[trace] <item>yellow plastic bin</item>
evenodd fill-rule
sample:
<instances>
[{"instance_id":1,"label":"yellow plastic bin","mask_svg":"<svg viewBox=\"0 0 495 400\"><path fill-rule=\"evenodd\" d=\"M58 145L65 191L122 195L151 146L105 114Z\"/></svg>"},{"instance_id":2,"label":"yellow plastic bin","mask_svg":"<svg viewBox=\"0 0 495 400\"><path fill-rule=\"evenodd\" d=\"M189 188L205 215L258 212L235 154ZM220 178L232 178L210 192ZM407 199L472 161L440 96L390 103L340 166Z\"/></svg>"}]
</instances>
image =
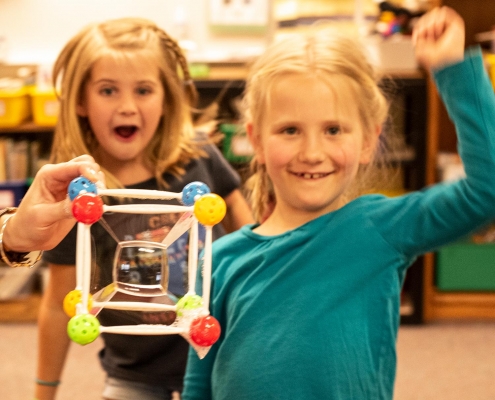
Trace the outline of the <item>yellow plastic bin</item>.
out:
<instances>
[{"instance_id":1,"label":"yellow plastic bin","mask_svg":"<svg viewBox=\"0 0 495 400\"><path fill-rule=\"evenodd\" d=\"M493 87L494 87L495 90L495 54L486 54L485 57L486 63L487 61L489 75L491 79Z\"/></svg>"},{"instance_id":2,"label":"yellow plastic bin","mask_svg":"<svg viewBox=\"0 0 495 400\"><path fill-rule=\"evenodd\" d=\"M0 89L0 127L16 127L30 117L31 113L30 100L28 92L25 88L6 89Z\"/></svg>"},{"instance_id":3,"label":"yellow plastic bin","mask_svg":"<svg viewBox=\"0 0 495 400\"><path fill-rule=\"evenodd\" d=\"M58 118L59 108L59 101L54 90L45 90L33 89L31 92L31 97L33 120L36 125L41 126L55 126Z\"/></svg>"}]
</instances>

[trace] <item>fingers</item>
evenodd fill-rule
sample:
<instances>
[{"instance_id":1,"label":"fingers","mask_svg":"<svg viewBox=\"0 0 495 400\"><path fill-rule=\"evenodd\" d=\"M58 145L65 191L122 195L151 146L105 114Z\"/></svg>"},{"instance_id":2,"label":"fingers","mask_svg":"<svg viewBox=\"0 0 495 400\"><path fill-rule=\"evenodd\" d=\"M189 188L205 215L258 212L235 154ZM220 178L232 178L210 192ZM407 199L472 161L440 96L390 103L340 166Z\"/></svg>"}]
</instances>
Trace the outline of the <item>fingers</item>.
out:
<instances>
[{"instance_id":1,"label":"fingers","mask_svg":"<svg viewBox=\"0 0 495 400\"><path fill-rule=\"evenodd\" d=\"M104 181L104 177L100 170L99 166L90 155L84 155L75 158L68 162L56 164L49 164L42 167L38 173L42 178L52 182L58 182L64 184L68 184L73 179L82 175L94 182Z\"/></svg>"},{"instance_id":2,"label":"fingers","mask_svg":"<svg viewBox=\"0 0 495 400\"><path fill-rule=\"evenodd\" d=\"M419 19L414 28L412 40L415 45L418 40L432 41L436 41L442 35L446 28L447 20L446 22L447 7L442 7L440 8L436 8L432 10Z\"/></svg>"},{"instance_id":3,"label":"fingers","mask_svg":"<svg viewBox=\"0 0 495 400\"><path fill-rule=\"evenodd\" d=\"M444 6L435 8L421 17L415 24L412 37L413 43L416 44L418 40L435 41L439 40L450 27L460 25L463 30L464 22L458 13L451 8Z\"/></svg>"},{"instance_id":4,"label":"fingers","mask_svg":"<svg viewBox=\"0 0 495 400\"><path fill-rule=\"evenodd\" d=\"M84 176L90 180L95 183L100 187L105 187L105 178L103 173L100 169L99 165L94 161L93 157L87 155L83 155L73 159L69 162L81 164L79 169L80 175Z\"/></svg>"},{"instance_id":5,"label":"fingers","mask_svg":"<svg viewBox=\"0 0 495 400\"><path fill-rule=\"evenodd\" d=\"M95 161L93 157L89 155L86 154L75 157L68 162L78 162L82 161L83 162L87 162L94 163Z\"/></svg>"},{"instance_id":6,"label":"fingers","mask_svg":"<svg viewBox=\"0 0 495 400\"><path fill-rule=\"evenodd\" d=\"M61 211L62 211L61 215L61 219L66 218L70 219L71 218L73 217L72 208L72 203L68 195L63 201L58 203L61 207Z\"/></svg>"},{"instance_id":7,"label":"fingers","mask_svg":"<svg viewBox=\"0 0 495 400\"><path fill-rule=\"evenodd\" d=\"M436 8L429 12L419 19L415 25L412 38L414 43L416 56L419 62L428 68L437 68L460 61L464 58L464 43L465 39L464 22L458 13L452 9L444 6L445 7Z\"/></svg>"}]
</instances>

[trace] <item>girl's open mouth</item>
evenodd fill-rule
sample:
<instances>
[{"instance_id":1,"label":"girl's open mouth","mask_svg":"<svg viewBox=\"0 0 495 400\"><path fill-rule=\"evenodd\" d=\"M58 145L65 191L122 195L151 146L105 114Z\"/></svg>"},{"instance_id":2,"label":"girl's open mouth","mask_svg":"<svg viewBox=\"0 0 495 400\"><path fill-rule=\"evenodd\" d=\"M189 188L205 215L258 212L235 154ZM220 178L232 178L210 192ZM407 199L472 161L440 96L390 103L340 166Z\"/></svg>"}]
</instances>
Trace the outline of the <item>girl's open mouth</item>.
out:
<instances>
[{"instance_id":1,"label":"girl's open mouth","mask_svg":"<svg viewBox=\"0 0 495 400\"><path fill-rule=\"evenodd\" d=\"M115 128L114 129L115 133L119 136L126 139L130 137L135 133L137 132L137 126L131 125L127 126L127 125L123 126L119 126Z\"/></svg>"}]
</instances>

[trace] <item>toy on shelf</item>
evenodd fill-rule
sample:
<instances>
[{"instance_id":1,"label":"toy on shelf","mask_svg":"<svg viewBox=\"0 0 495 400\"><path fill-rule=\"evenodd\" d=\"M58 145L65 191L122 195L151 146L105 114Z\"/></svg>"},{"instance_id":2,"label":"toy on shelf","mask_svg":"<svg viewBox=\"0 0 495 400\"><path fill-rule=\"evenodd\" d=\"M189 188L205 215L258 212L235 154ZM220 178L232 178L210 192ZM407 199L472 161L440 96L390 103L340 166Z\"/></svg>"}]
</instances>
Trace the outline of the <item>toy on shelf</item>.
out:
<instances>
[{"instance_id":1,"label":"toy on shelf","mask_svg":"<svg viewBox=\"0 0 495 400\"><path fill-rule=\"evenodd\" d=\"M67 329L69 337L75 342L84 345L92 342L102 333L111 333L135 335L157 335L180 334L193 346L199 357L203 357L220 336L221 329L218 321L208 313L211 281L211 256L212 228L222 220L226 212L226 205L221 197L210 192L208 186L200 182L193 182L185 186L182 193L177 193L155 190L129 189L110 189L102 188L82 176L71 181L68 195L72 202L72 212L77 221L76 264L76 288L64 298L64 310L71 317ZM181 217L160 242L148 240L119 240L114 258L112 278L113 282L92 295L90 289L92 258L90 226L101 220L105 213L159 214L182 213ZM150 301L118 301L123 293L125 298L152 298L167 295L168 281L168 246L181 235L189 230L188 270L188 292L175 304L166 304ZM96 316L103 308L144 312L154 312L175 311L175 319L171 325L157 324L146 324L111 326L102 326ZM202 296L195 294L195 283L197 270L199 245L198 230L199 223L206 227L203 258L203 275ZM124 198L163 200L177 199L183 205L159 204L128 204L106 205L101 196Z\"/></svg>"}]
</instances>

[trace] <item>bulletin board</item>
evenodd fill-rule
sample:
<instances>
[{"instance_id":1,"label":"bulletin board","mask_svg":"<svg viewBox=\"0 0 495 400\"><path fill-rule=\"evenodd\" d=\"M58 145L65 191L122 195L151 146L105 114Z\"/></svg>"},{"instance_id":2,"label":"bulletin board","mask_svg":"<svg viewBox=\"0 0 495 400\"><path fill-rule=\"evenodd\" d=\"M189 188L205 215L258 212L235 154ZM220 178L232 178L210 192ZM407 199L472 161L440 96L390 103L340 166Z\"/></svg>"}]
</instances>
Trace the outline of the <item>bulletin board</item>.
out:
<instances>
[{"instance_id":1,"label":"bulletin board","mask_svg":"<svg viewBox=\"0 0 495 400\"><path fill-rule=\"evenodd\" d=\"M209 20L210 29L213 33L222 34L264 34L268 31L270 11L270 0L209 0L208 4Z\"/></svg>"}]
</instances>

